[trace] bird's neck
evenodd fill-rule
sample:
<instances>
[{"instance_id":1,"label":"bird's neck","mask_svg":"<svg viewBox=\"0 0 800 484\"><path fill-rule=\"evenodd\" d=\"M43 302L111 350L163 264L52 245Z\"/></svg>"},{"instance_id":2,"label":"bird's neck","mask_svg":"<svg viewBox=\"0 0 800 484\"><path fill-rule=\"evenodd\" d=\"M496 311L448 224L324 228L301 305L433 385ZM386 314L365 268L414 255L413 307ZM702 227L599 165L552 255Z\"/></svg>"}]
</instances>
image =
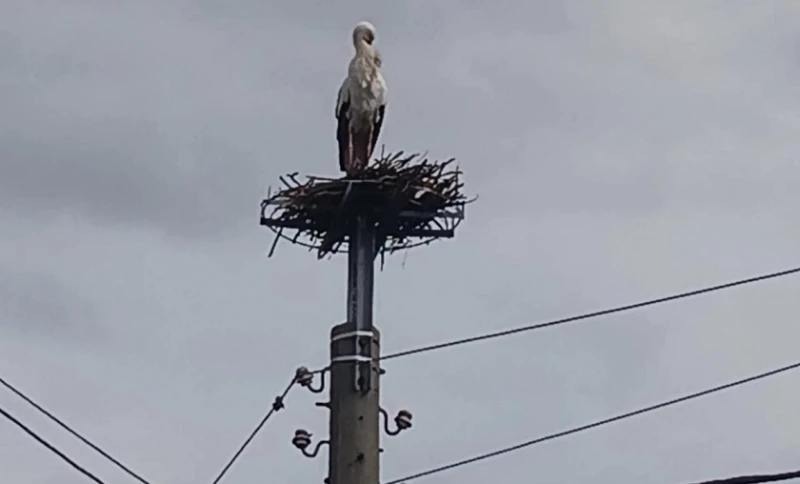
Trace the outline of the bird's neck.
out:
<instances>
[{"instance_id":1,"label":"bird's neck","mask_svg":"<svg viewBox=\"0 0 800 484\"><path fill-rule=\"evenodd\" d=\"M372 46L363 40L359 40L354 43L355 47L356 55L359 56L370 56L374 51Z\"/></svg>"}]
</instances>

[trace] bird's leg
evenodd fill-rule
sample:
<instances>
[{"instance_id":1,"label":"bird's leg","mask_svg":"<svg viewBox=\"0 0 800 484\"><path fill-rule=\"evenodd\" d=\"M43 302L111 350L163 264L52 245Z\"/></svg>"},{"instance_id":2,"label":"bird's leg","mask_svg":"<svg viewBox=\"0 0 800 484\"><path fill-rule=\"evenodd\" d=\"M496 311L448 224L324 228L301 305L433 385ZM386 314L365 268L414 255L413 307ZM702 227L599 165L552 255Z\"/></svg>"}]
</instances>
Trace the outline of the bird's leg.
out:
<instances>
[{"instance_id":1,"label":"bird's leg","mask_svg":"<svg viewBox=\"0 0 800 484\"><path fill-rule=\"evenodd\" d=\"M372 124L370 124L366 136L367 143L366 154L365 167L367 167L372 157L373 150L372 141L373 130L374 128Z\"/></svg>"},{"instance_id":2,"label":"bird's leg","mask_svg":"<svg viewBox=\"0 0 800 484\"><path fill-rule=\"evenodd\" d=\"M346 167L345 171L348 177L353 175L354 169L353 164L354 166L354 155L353 132L352 128L349 128L348 153L347 151Z\"/></svg>"}]
</instances>

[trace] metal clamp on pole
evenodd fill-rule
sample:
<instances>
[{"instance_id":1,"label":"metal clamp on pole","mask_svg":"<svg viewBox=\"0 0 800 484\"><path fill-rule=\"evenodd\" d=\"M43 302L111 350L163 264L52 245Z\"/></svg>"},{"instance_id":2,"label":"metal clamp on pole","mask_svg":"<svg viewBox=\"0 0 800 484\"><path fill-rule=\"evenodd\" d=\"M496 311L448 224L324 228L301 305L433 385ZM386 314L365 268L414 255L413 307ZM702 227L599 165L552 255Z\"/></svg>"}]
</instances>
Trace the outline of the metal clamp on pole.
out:
<instances>
[{"instance_id":1,"label":"metal clamp on pole","mask_svg":"<svg viewBox=\"0 0 800 484\"><path fill-rule=\"evenodd\" d=\"M373 362L376 358L372 356L372 351L374 340L374 331L361 329L339 334L331 337L331 345L340 345L341 351L337 351L338 355L332 357L331 362L333 364L348 362L354 362L354 389L365 394L372 386L372 368Z\"/></svg>"}]
</instances>

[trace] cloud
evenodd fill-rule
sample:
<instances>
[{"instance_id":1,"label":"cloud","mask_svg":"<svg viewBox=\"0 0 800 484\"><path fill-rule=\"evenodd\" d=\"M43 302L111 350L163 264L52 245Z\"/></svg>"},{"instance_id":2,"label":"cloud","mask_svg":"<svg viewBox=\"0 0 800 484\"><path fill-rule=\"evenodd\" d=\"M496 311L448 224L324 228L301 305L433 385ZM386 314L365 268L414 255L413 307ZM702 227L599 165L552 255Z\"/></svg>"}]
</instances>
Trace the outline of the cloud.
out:
<instances>
[{"instance_id":1,"label":"cloud","mask_svg":"<svg viewBox=\"0 0 800 484\"><path fill-rule=\"evenodd\" d=\"M60 338L64 341L74 340L83 344L96 343L103 340L105 328L95 319L90 302L73 292L71 288L62 281L54 280L47 274L28 273L0 268L0 324L13 331L32 339L44 338Z\"/></svg>"},{"instance_id":2,"label":"cloud","mask_svg":"<svg viewBox=\"0 0 800 484\"><path fill-rule=\"evenodd\" d=\"M457 238L394 258L378 276L375 315L386 353L626 303L792 265L800 236L795 221L797 165L797 22L800 11L794 2L609 0L605 2L491 3L464 0L330 3L159 1L107 1L9 1L0 19L0 373L157 484L210 481L270 405L297 366L322 367L328 359L328 329L344 316L344 260L320 261L296 248L281 245L274 259L264 258L270 239L256 223L257 205L267 185L283 172L334 173L333 102L350 54L349 30L361 18L375 22L391 93L384 142L389 150L429 150L432 157L457 157L479 202L470 207ZM415 414L414 430L383 442L382 476L387 480L788 363L795 356L798 281L789 278L698 299L386 362L381 401L390 412L407 407ZM792 468L798 432L796 393L790 375L429 478L480 482L490 479L675 482ZM320 481L326 474L325 459L303 459L288 442L298 426L324 439L328 416L304 391L296 389L226 478L245 482L274 476L287 482ZM85 480L12 428L0 447L0 465L13 482L72 484ZM121 478L115 469L61 434L10 395L0 392L0 402L107 481Z\"/></svg>"}]
</instances>

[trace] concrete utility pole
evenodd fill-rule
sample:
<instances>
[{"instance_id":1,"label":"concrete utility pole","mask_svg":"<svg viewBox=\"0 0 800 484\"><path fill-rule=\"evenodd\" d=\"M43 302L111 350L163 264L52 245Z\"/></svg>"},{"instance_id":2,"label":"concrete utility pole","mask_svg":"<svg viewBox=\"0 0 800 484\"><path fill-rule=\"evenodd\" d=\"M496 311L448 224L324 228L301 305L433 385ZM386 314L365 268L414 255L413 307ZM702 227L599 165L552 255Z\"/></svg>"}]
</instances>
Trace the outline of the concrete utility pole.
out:
<instances>
[{"instance_id":1,"label":"concrete utility pole","mask_svg":"<svg viewBox=\"0 0 800 484\"><path fill-rule=\"evenodd\" d=\"M315 373L301 367L295 381L315 393L324 392L326 371L330 373L329 401L317 404L330 410L329 439L317 441L317 445L309 452L312 434L303 429L297 430L292 443L308 457L316 457L322 445L329 445L329 472L326 484L379 484L379 465L381 422L383 417L383 431L392 437L411 426L411 413L402 409L394 419L395 427L390 429L388 413L380 407L380 334L373 324L374 268L376 255L415 247L414 239L427 243L435 239L453 237L457 225L463 220L465 200L460 191L459 170L445 171L452 160L444 162L416 161L417 155L394 154L380 158L356 178L335 179L312 177L305 183L298 181L295 173L280 178L286 188L262 201L261 223L277 233L270 254L281 237L299 244L298 237L304 235L312 242L302 244L318 251L318 257L339 252L343 244L347 242L347 322L333 326L330 335L330 366ZM322 375L320 386L314 386L311 381L317 373ZM285 229L297 231L294 238L282 234Z\"/></svg>"},{"instance_id":2,"label":"concrete utility pole","mask_svg":"<svg viewBox=\"0 0 800 484\"><path fill-rule=\"evenodd\" d=\"M375 230L367 214L359 214L356 218L356 225L351 232L348 250L347 322L333 327L331 331L330 437L329 484L378 484L379 478L379 354L379 331L372 325L374 284Z\"/></svg>"},{"instance_id":3,"label":"concrete utility pole","mask_svg":"<svg viewBox=\"0 0 800 484\"><path fill-rule=\"evenodd\" d=\"M330 427L329 484L379 484L379 449L380 443L379 420L379 372L377 358L379 351L379 334L377 330L367 332L356 330L356 324L347 322L334 327L331 332ZM363 358L376 361L359 361ZM359 380L354 382L357 373Z\"/></svg>"}]
</instances>

